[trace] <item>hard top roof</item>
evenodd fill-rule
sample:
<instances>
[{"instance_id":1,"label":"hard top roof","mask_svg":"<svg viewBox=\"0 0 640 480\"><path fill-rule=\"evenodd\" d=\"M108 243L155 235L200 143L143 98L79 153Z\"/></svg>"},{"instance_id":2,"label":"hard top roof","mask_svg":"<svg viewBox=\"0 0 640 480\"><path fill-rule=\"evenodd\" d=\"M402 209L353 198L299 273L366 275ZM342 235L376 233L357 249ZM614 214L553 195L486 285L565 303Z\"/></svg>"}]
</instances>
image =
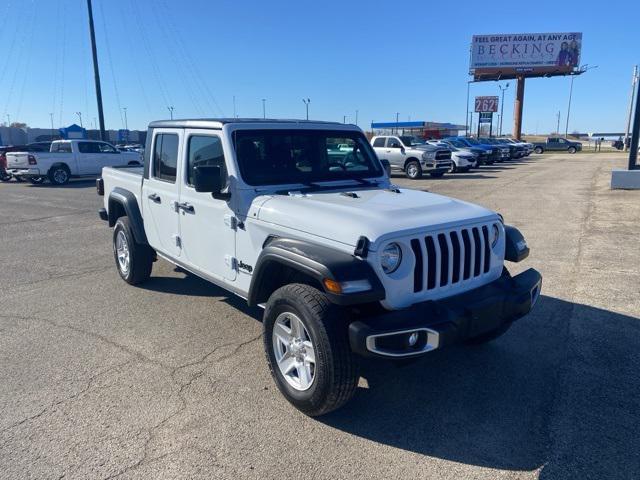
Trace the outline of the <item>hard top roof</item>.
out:
<instances>
[{"instance_id":1,"label":"hard top roof","mask_svg":"<svg viewBox=\"0 0 640 480\"><path fill-rule=\"evenodd\" d=\"M219 128L223 125L228 124L273 124L284 125L288 124L295 125L304 125L349 126L353 127L355 125L344 124L337 122L307 120L291 119L274 119L252 118L194 118L188 119L162 120L154 121L149 124L150 128Z\"/></svg>"}]
</instances>

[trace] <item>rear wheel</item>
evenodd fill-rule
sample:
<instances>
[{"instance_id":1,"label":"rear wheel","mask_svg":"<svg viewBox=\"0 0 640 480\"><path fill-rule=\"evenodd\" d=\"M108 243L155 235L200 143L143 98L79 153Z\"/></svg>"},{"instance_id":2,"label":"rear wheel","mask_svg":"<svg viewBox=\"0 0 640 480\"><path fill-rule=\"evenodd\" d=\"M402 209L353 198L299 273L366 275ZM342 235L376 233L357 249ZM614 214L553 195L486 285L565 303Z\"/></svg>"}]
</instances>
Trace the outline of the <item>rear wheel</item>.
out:
<instances>
[{"instance_id":1,"label":"rear wheel","mask_svg":"<svg viewBox=\"0 0 640 480\"><path fill-rule=\"evenodd\" d=\"M270 370L276 384L286 399L298 409L309 416L323 415L344 405L355 393L359 377L358 363L349 346L347 327L342 310L330 303L324 294L312 286L294 283L281 287L272 294L265 309L263 324L263 338L265 351Z\"/></svg>"},{"instance_id":2,"label":"rear wheel","mask_svg":"<svg viewBox=\"0 0 640 480\"><path fill-rule=\"evenodd\" d=\"M420 179L422 176L422 169L418 161L412 160L407 163L405 167L405 172L407 177L411 179Z\"/></svg>"},{"instance_id":3,"label":"rear wheel","mask_svg":"<svg viewBox=\"0 0 640 480\"><path fill-rule=\"evenodd\" d=\"M12 176L5 171L4 169L0 169L0 181L5 182L7 182L11 180Z\"/></svg>"},{"instance_id":4,"label":"rear wheel","mask_svg":"<svg viewBox=\"0 0 640 480\"><path fill-rule=\"evenodd\" d=\"M118 271L122 279L128 283L134 285L141 283L148 279L151 273L154 257L154 251L147 245L137 243L133 235L128 217L120 217L115 226L113 234L113 247L114 257Z\"/></svg>"},{"instance_id":5,"label":"rear wheel","mask_svg":"<svg viewBox=\"0 0 640 480\"><path fill-rule=\"evenodd\" d=\"M50 182L55 185L64 185L68 183L70 178L70 171L66 165L58 165L60 166L55 166L50 169L48 175Z\"/></svg>"}]
</instances>

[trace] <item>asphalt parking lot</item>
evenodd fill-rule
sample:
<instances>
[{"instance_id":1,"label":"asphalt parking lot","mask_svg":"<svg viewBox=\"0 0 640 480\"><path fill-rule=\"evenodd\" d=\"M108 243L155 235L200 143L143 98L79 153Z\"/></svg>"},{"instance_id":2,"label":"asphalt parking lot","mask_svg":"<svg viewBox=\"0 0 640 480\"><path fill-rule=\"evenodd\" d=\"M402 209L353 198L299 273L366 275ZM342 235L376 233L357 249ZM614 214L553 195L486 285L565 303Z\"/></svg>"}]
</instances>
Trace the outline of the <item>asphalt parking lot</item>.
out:
<instances>
[{"instance_id":1,"label":"asphalt parking lot","mask_svg":"<svg viewBox=\"0 0 640 480\"><path fill-rule=\"evenodd\" d=\"M100 202L92 182L73 182L65 187L0 184L0 228L2 243L0 334L0 478L135 478L307 478L632 479L640 476L640 192L609 190L610 170L626 163L621 154L545 155L437 179L411 181L394 176L398 184L450 195L494 208L526 235L532 255L513 271L534 267L543 272L543 295L535 310L495 343L476 348L458 347L434 353L404 368L384 363L365 363L359 389L353 401L340 411L318 419L307 418L284 401L271 380L262 351L260 311L248 309L239 299L162 261L155 263L152 280L138 288L125 284L114 270L110 230L96 217Z\"/></svg>"}]
</instances>

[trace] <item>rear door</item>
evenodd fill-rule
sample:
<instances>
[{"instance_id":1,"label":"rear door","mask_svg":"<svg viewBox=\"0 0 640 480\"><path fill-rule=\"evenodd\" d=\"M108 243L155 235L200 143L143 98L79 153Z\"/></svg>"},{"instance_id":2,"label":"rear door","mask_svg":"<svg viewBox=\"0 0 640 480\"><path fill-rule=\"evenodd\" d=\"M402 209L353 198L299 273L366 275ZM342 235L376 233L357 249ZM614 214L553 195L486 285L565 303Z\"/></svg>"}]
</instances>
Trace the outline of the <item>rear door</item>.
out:
<instances>
[{"instance_id":1,"label":"rear door","mask_svg":"<svg viewBox=\"0 0 640 480\"><path fill-rule=\"evenodd\" d=\"M78 175L90 175L99 173L101 171L100 162L101 155L98 142L78 141L77 144L78 151L76 154L78 169Z\"/></svg>"},{"instance_id":2,"label":"rear door","mask_svg":"<svg viewBox=\"0 0 640 480\"><path fill-rule=\"evenodd\" d=\"M181 256L181 244L177 206L179 199L179 182L177 181L178 163L181 154L183 129L176 129L164 128L162 129L154 129L151 144L150 160L148 178L144 178L142 190L143 217L145 230L149 243L153 248L170 257L177 258Z\"/></svg>"},{"instance_id":3,"label":"rear door","mask_svg":"<svg viewBox=\"0 0 640 480\"><path fill-rule=\"evenodd\" d=\"M404 168L404 164L406 155L403 152L402 144L397 137L388 137L386 144L385 155L393 167L398 168Z\"/></svg>"},{"instance_id":4,"label":"rear door","mask_svg":"<svg viewBox=\"0 0 640 480\"><path fill-rule=\"evenodd\" d=\"M180 209L179 214L182 243L182 259L195 269L215 278L233 281L236 277L235 258L235 240L236 234L234 213L227 200L213 198L211 193L196 192L194 186L194 168L199 165L219 165L227 172L221 132L202 130L185 130L184 150L182 156L184 160L179 174L182 178L180 196Z\"/></svg>"}]
</instances>

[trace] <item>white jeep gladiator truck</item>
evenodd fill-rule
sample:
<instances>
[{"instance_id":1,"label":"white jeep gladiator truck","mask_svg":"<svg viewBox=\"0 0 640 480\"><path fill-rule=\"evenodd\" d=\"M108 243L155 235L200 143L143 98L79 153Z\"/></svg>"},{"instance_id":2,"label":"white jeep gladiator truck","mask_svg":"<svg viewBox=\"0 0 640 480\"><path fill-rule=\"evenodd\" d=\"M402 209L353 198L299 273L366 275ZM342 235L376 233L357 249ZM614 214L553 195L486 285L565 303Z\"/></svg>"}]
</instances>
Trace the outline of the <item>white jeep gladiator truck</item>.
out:
<instances>
[{"instance_id":1,"label":"white jeep gladiator truck","mask_svg":"<svg viewBox=\"0 0 640 480\"><path fill-rule=\"evenodd\" d=\"M104 168L96 186L105 203L98 213L113 229L113 254L119 275L131 285L148 280L158 256L245 299L249 305L264 307L263 338L267 361L276 384L287 400L307 415L321 415L342 406L356 392L361 358L411 359L457 343L482 343L498 337L533 307L540 293L541 276L534 268L512 277L504 266L504 261L520 262L530 252L519 230L504 224L501 215L476 205L435 194L394 187L362 131L357 126L326 122L242 119L156 121L149 125L143 168Z\"/></svg>"},{"instance_id":2,"label":"white jeep gladiator truck","mask_svg":"<svg viewBox=\"0 0 640 480\"><path fill-rule=\"evenodd\" d=\"M91 140L59 140L51 143L50 152L11 152L6 154L7 162L7 172L19 179L28 179L35 183L41 183L47 178L53 185L63 185L69 182L71 177L94 176L99 175L103 167L108 166L114 167L123 166L141 166L142 154L135 152L121 152L112 145L106 142Z\"/></svg>"},{"instance_id":3,"label":"white jeep gladiator truck","mask_svg":"<svg viewBox=\"0 0 640 480\"><path fill-rule=\"evenodd\" d=\"M418 179L427 173L436 178L441 177L453 167L451 150L446 147L431 145L412 136L392 136L375 136L370 140L378 159L389 162L391 170L401 170L409 179Z\"/></svg>"}]
</instances>

